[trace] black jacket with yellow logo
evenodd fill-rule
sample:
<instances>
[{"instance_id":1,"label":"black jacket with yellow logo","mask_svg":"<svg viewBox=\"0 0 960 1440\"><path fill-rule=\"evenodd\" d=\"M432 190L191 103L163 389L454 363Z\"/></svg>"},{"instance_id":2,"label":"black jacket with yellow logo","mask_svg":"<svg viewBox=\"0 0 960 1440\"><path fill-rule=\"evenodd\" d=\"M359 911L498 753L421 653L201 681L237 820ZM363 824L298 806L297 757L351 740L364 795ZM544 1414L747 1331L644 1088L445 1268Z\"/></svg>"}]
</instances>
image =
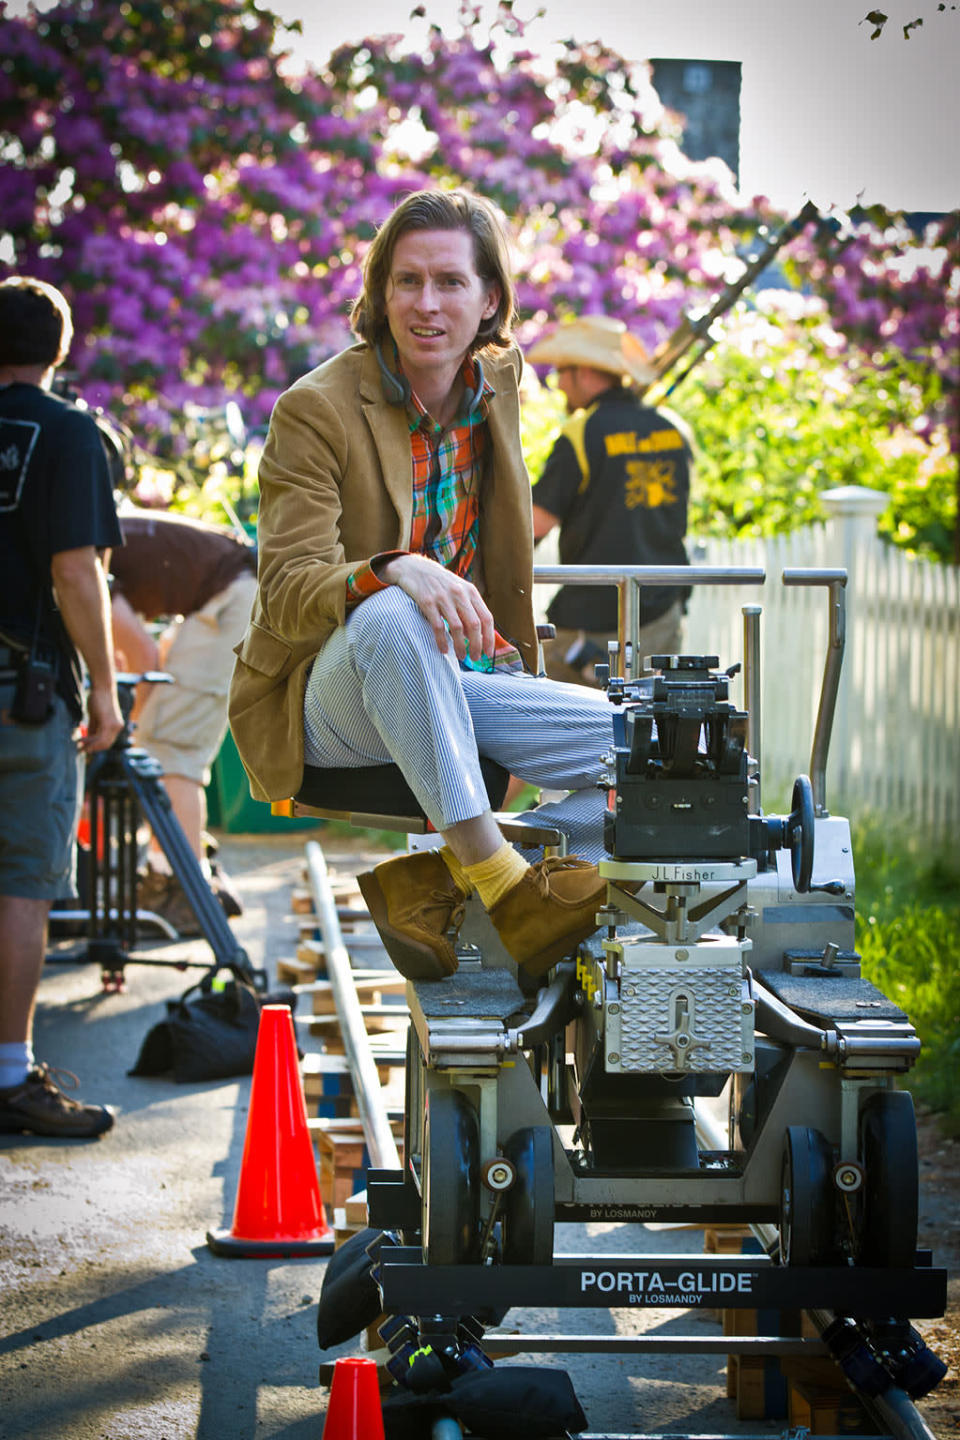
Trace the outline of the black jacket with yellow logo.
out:
<instances>
[{"instance_id":1,"label":"black jacket with yellow logo","mask_svg":"<svg viewBox=\"0 0 960 1440\"><path fill-rule=\"evenodd\" d=\"M560 520L559 557L562 564L685 565L688 561L684 546L692 456L690 443L673 418L644 405L632 391L618 384L601 394L589 408L576 412L565 425L533 490L533 502ZM548 607L548 619L561 628L616 633L618 595L613 587L569 586L561 589ZM641 592L641 624L655 619L689 591L645 586Z\"/></svg>"}]
</instances>

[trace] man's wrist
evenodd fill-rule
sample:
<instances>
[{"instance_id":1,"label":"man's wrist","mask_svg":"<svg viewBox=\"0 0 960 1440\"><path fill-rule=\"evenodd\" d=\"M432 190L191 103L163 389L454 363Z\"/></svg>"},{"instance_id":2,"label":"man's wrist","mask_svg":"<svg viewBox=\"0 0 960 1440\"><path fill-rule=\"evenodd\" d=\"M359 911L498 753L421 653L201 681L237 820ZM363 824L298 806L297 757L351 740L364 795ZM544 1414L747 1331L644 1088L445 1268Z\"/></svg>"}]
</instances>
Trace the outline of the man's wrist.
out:
<instances>
[{"instance_id":1,"label":"man's wrist","mask_svg":"<svg viewBox=\"0 0 960 1440\"><path fill-rule=\"evenodd\" d=\"M383 552L373 557L370 562L370 570L376 578L386 584L392 583L389 574L389 570L392 562L407 557L411 552L397 550L389 552Z\"/></svg>"}]
</instances>

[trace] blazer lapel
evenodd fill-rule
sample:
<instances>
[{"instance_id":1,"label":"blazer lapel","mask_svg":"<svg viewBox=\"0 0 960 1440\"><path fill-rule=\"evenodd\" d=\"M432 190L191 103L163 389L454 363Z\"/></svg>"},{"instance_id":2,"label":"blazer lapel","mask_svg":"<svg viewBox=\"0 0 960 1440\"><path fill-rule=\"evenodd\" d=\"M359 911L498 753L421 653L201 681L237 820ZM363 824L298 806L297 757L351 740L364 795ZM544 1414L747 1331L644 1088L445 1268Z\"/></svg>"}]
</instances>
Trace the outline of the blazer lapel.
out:
<instances>
[{"instance_id":1,"label":"blazer lapel","mask_svg":"<svg viewBox=\"0 0 960 1440\"><path fill-rule=\"evenodd\" d=\"M365 358L360 387L362 411L378 454L384 487L398 515L400 532L398 546L409 546L412 526L412 464L409 434L404 407L387 403L382 393L375 357L371 350Z\"/></svg>"}]
</instances>

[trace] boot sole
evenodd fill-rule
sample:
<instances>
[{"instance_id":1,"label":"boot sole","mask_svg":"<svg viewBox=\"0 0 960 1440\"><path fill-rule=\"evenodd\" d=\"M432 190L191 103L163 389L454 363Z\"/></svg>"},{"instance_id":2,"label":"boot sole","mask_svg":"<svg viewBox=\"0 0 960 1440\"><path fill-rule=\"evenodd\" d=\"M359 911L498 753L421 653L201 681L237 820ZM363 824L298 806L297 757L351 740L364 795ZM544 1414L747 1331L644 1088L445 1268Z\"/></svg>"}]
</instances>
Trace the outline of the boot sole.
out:
<instances>
[{"instance_id":1,"label":"boot sole","mask_svg":"<svg viewBox=\"0 0 960 1440\"><path fill-rule=\"evenodd\" d=\"M457 965L449 966L429 947L393 927L389 920L386 902L374 871L358 875L358 886L390 959L400 974L411 980L439 980L456 972Z\"/></svg>"}]
</instances>

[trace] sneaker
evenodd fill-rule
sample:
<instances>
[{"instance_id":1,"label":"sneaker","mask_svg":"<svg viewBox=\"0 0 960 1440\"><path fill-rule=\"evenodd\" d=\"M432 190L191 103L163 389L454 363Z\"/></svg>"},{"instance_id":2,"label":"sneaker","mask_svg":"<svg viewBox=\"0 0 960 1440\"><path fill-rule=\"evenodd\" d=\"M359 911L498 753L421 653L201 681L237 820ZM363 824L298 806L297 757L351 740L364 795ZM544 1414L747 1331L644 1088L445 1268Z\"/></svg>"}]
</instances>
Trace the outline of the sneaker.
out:
<instances>
[{"instance_id":1,"label":"sneaker","mask_svg":"<svg viewBox=\"0 0 960 1440\"><path fill-rule=\"evenodd\" d=\"M69 1084L69 1088L76 1088L80 1082L72 1072L53 1069L46 1065L38 1065L29 1072L25 1080L16 1086L0 1090L0 1133L26 1133L63 1138L90 1138L102 1134L113 1126L116 1116L110 1107L83 1104L65 1095L52 1078L54 1073Z\"/></svg>"},{"instance_id":2,"label":"sneaker","mask_svg":"<svg viewBox=\"0 0 960 1440\"><path fill-rule=\"evenodd\" d=\"M358 876L358 885L386 949L397 970L408 980L440 979L455 972L459 964L450 938L462 924L467 896L458 886L443 861L435 851L429 850L399 857L382 863L373 870Z\"/></svg>"}]
</instances>

